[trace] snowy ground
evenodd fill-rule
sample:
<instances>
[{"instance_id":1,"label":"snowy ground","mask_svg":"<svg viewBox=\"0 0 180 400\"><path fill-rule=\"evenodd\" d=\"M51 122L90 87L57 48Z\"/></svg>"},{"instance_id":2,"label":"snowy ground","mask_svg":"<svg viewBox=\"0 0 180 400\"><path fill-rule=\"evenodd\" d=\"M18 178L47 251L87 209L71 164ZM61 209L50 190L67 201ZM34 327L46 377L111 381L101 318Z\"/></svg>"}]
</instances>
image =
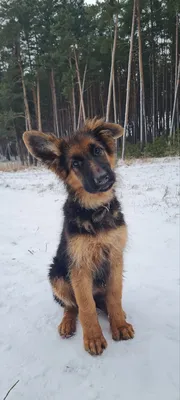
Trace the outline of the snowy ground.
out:
<instances>
[{"instance_id":1,"label":"snowy ground","mask_svg":"<svg viewBox=\"0 0 180 400\"><path fill-rule=\"evenodd\" d=\"M179 308L178 304L179 288L179 198L180 194L179 181L179 159L159 160L150 163L135 163L134 165L118 167L117 193L122 202L129 228L129 242L125 258L126 271L124 289L124 308L127 313L129 322L133 323L136 331L136 337L131 341L117 343L112 341L108 322L105 317L100 316L100 322L109 346L102 356L93 358L83 350L82 331L79 324L76 336L67 340L62 340L58 335L56 328L62 316L62 310L53 301L50 287L47 278L48 266L54 254L62 225L62 207L65 197L64 190L52 174L41 169L14 173L0 173L0 251L1 257L0 302L0 397L2 400L10 387L19 379L19 384L9 393L8 400L57 400L76 399L95 400L179 400L179 376Z\"/></svg>"}]
</instances>

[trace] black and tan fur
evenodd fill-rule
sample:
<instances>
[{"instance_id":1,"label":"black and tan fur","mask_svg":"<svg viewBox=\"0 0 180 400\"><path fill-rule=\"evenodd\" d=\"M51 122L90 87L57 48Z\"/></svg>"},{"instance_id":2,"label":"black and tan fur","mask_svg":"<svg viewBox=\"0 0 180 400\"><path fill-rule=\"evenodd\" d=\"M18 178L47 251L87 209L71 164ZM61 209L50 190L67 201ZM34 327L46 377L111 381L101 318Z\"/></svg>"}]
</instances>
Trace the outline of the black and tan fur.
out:
<instances>
[{"instance_id":1,"label":"black and tan fur","mask_svg":"<svg viewBox=\"0 0 180 400\"><path fill-rule=\"evenodd\" d=\"M94 119L86 122L84 128L69 139L58 139L54 136L35 131L24 132L24 141L31 154L41 161L49 168L56 173L66 186L68 194L64 207L64 224L57 252L49 271L49 277L55 299L64 307L64 317L58 328L61 336L70 337L76 331L76 320L78 314L82 325L85 349L92 354L101 354L107 344L98 321L96 306L102 308L108 313L113 340L127 340L134 336L133 327L127 322L122 307L122 289L123 253L127 239L127 230L121 208L114 191L115 175L114 171L115 163L115 145L114 138L120 137L123 133L123 128L117 124L106 123L102 120Z\"/></svg>"}]
</instances>

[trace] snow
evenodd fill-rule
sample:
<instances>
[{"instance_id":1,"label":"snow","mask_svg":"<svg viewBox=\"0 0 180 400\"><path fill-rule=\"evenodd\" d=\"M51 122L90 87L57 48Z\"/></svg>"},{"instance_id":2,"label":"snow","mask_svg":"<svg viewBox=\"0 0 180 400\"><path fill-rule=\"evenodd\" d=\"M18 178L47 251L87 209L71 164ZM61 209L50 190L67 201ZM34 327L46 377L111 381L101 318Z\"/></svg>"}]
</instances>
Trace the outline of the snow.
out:
<instances>
[{"instance_id":1,"label":"snow","mask_svg":"<svg viewBox=\"0 0 180 400\"><path fill-rule=\"evenodd\" d=\"M64 340L59 337L57 327L62 317L62 310L53 300L50 286L47 277L48 267L54 255L62 226L62 207L65 197L65 192L62 185L52 173L42 169L35 169L13 173L0 173L0 243L1 265L0 294L0 398L3 398L12 385L19 379L19 382L9 395L8 400L51 400L81 399L92 400L179 400L179 392L179 277L179 160L175 158L158 160L146 163L137 162L129 166L124 165L117 168L117 193L122 203L129 229L129 240L125 256L125 274L123 304L129 320L135 326L136 336L130 341L117 343L112 340L107 319L101 315L99 317L103 332L108 342L108 347L101 357L93 357L84 351L80 323L74 338Z\"/></svg>"}]
</instances>

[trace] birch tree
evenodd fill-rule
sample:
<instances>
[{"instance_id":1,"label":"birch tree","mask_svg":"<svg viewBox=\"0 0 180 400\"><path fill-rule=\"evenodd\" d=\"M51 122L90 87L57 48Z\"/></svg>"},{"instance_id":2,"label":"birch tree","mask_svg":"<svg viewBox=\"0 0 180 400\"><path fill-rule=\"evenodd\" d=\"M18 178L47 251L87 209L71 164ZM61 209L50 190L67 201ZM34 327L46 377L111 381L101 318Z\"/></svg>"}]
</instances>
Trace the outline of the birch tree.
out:
<instances>
[{"instance_id":1,"label":"birch tree","mask_svg":"<svg viewBox=\"0 0 180 400\"><path fill-rule=\"evenodd\" d=\"M124 129L124 133L122 141L122 159L124 159L125 153L125 149L126 133L128 121L129 109L130 92L131 80L131 70L132 60L133 44L134 36L135 18L136 4L136 0L134 0L133 8L132 21L131 29L130 44L129 54L128 69L127 79L126 92L126 99L125 114Z\"/></svg>"}]
</instances>

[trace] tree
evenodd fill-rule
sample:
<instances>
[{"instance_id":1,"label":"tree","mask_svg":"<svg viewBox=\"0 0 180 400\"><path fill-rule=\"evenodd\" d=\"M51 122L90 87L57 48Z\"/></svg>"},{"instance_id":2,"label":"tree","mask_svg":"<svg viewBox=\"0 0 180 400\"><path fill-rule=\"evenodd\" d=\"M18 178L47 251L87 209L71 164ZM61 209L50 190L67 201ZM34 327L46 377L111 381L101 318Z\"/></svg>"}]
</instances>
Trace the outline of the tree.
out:
<instances>
[{"instance_id":1,"label":"tree","mask_svg":"<svg viewBox=\"0 0 180 400\"><path fill-rule=\"evenodd\" d=\"M114 96L115 94L115 89L114 72L115 55L117 39L118 23L118 16L116 13L115 18L114 33L114 37L112 53L111 64L111 69L109 83L108 94L106 112L106 121L110 120L109 119L110 108L111 96L113 83L114 81ZM114 106L115 108L115 103Z\"/></svg>"},{"instance_id":2,"label":"tree","mask_svg":"<svg viewBox=\"0 0 180 400\"><path fill-rule=\"evenodd\" d=\"M137 0L134 0L133 10L132 19L131 33L130 42L129 58L128 65L127 85L126 94L126 102L125 115L124 130L124 134L122 142L122 159L124 159L125 151L125 150L126 130L128 122L129 107L130 93L130 88L131 70L132 59L133 45L134 33L135 19L136 1Z\"/></svg>"},{"instance_id":3,"label":"tree","mask_svg":"<svg viewBox=\"0 0 180 400\"><path fill-rule=\"evenodd\" d=\"M180 74L180 57L179 59L178 67L177 76L176 85L175 87L174 102L172 116L171 122L170 137L172 137L172 135L174 123L175 110L177 102L177 98L179 86Z\"/></svg>"},{"instance_id":4,"label":"tree","mask_svg":"<svg viewBox=\"0 0 180 400\"><path fill-rule=\"evenodd\" d=\"M136 0L137 19L138 29L138 35L139 55L139 64L140 84L140 140L141 147L142 149L144 140L145 138L145 143L147 143L146 126L145 113L145 101L144 82L143 64L142 55L142 47L141 32L140 13L139 0ZM145 133L144 138L143 136L143 132Z\"/></svg>"},{"instance_id":5,"label":"tree","mask_svg":"<svg viewBox=\"0 0 180 400\"><path fill-rule=\"evenodd\" d=\"M156 143L155 139L162 136L166 139L171 134L172 116L174 133L179 129L179 115L178 92L175 110L173 106L176 93L179 20L178 16L179 0L164 0L163 5L160 0L143 0L137 4L135 16L135 0L107 0L87 5L84 0L6 0L2 0L0 6L0 146L2 154L9 157L20 157L23 163L27 161L27 153L22 142L22 134L25 129L41 129L46 132L50 131L59 136L71 135L86 117L100 116L125 125L125 135L122 142L122 156L125 157L125 140L129 144L143 147L152 142Z\"/></svg>"}]
</instances>

